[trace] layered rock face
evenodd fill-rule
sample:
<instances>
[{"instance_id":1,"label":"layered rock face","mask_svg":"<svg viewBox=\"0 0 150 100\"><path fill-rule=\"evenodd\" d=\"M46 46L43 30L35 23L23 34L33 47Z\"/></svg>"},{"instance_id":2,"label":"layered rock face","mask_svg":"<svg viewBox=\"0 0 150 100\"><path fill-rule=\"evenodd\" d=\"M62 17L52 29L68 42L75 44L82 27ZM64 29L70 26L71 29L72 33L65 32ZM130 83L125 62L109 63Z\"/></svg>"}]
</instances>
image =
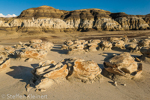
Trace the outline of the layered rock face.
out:
<instances>
[{"instance_id":1,"label":"layered rock face","mask_svg":"<svg viewBox=\"0 0 150 100\"><path fill-rule=\"evenodd\" d=\"M16 30L25 31L35 31L30 29L31 28L41 28L36 31L47 31L51 29L56 29L66 31L67 29L71 29L74 31L87 31L91 29L102 30L121 30L140 29L145 29L149 28L150 22L150 20L149 15L143 16L128 15L124 13L111 13L111 12L99 9L85 9L70 11L65 11L53 8L54 7L45 6L41 6L36 8L32 8L22 11L22 12L17 18L7 19L8 20L0 19L0 27L15 27L18 29Z\"/></svg>"},{"instance_id":2,"label":"layered rock face","mask_svg":"<svg viewBox=\"0 0 150 100\"><path fill-rule=\"evenodd\" d=\"M124 30L133 30L131 29L136 30L141 29L145 29L149 28L148 22L147 24L143 19L144 18L138 17L135 15L128 15L124 13L113 13L109 16L113 16L111 17L115 19L115 21L116 21L121 25Z\"/></svg>"},{"instance_id":3,"label":"layered rock face","mask_svg":"<svg viewBox=\"0 0 150 100\"><path fill-rule=\"evenodd\" d=\"M150 14L147 14L144 18L144 19L146 22L146 23L150 25Z\"/></svg>"}]
</instances>

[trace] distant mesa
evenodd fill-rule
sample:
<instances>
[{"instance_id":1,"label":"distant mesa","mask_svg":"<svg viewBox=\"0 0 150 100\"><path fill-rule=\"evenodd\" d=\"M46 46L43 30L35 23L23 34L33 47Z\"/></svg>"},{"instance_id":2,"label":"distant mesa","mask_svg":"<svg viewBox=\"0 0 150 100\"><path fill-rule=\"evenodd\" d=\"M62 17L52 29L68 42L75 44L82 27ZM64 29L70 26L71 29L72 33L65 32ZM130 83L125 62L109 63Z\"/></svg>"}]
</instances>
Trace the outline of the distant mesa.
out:
<instances>
[{"instance_id":1,"label":"distant mesa","mask_svg":"<svg viewBox=\"0 0 150 100\"><path fill-rule=\"evenodd\" d=\"M27 18L36 17L34 18L43 17L47 17L56 18L60 18L60 17L63 13L61 10L53 8L54 7L47 6L43 5L45 6L41 6L36 8L32 8L22 11L20 15L17 17L22 18Z\"/></svg>"},{"instance_id":2,"label":"distant mesa","mask_svg":"<svg viewBox=\"0 0 150 100\"><path fill-rule=\"evenodd\" d=\"M3 27L3 29L15 30L25 32L34 31L38 31L51 32L55 30L56 32L56 30L59 32L65 32L80 31L84 32L92 30L100 30L98 31L105 30L109 31L124 30L143 30L150 29L150 14L146 15L129 15L123 12L116 13L112 13L112 12L100 9L90 8L92 9L84 9L69 11L61 10L48 6L44 5L36 8L30 8L21 12L21 13L18 17L10 19L8 19L0 18L0 27Z\"/></svg>"}]
</instances>

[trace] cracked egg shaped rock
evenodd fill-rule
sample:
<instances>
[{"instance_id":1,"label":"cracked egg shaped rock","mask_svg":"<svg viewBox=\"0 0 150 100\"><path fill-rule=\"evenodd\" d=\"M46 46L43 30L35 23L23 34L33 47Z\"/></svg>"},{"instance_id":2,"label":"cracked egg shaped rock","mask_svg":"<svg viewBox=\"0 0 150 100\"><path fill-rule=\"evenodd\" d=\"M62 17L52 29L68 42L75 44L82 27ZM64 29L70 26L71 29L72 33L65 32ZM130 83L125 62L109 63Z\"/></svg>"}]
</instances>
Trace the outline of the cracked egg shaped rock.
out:
<instances>
[{"instance_id":1,"label":"cracked egg shaped rock","mask_svg":"<svg viewBox=\"0 0 150 100\"><path fill-rule=\"evenodd\" d=\"M73 68L73 72L72 73L68 78L72 77L82 80L80 81L86 80L84 81L94 80L99 74L100 76L101 70L97 64L98 63L96 63L93 61L85 61L81 59L76 59L78 60L75 60Z\"/></svg>"}]
</instances>

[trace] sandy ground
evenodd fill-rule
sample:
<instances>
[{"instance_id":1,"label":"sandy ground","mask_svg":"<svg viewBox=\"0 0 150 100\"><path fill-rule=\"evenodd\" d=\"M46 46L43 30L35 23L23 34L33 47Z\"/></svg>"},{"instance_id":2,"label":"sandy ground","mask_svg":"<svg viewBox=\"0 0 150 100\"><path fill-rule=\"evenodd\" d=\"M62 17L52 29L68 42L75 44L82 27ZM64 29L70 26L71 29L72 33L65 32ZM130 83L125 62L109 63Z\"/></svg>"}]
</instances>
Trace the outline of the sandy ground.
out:
<instances>
[{"instance_id":1,"label":"sandy ground","mask_svg":"<svg viewBox=\"0 0 150 100\"><path fill-rule=\"evenodd\" d=\"M101 100L150 100L150 69L149 64L142 62L143 64L143 70L142 77L139 79L135 80L131 80L127 79L118 81L118 86L116 86L112 85L112 80L109 79L103 76L103 78L99 81L101 82L96 82L89 84L79 82L71 81L64 81L61 83L54 85L45 92L37 92L33 89L29 92L26 91L25 87L29 82L32 77L31 70L33 70L33 68L37 66L40 61L39 60L35 60L31 62L24 62L23 60L11 58L11 67L7 68L0 72L0 100L47 100ZM73 57L80 58L87 60L92 60L98 63L99 67L103 69L103 63L106 59L114 54L119 54L124 51L102 51L90 52L85 54L77 55L70 55L66 54L66 51L62 51L60 48L61 43L67 39L85 38L88 39L92 37L97 38L103 38L107 36L124 35L125 33L131 36L131 34L135 36L136 31L108 32L108 34L105 30L105 32L96 32L80 33L74 34L76 33L59 33L53 34L49 33L43 33L43 35L22 35L22 36L18 33L11 34L7 35L7 37L4 35L1 36L0 44L7 45L13 45L21 41L25 42L31 39L32 38L41 38L46 41L51 41L55 43L55 45L48 55L44 60L48 59L51 60L55 60L57 63L65 58L69 58ZM150 32L150 31L137 31L137 33L136 38L143 37L141 38L146 37L146 32L148 37ZM139 56L142 54L130 54L133 56ZM104 56L100 54L105 52L108 56ZM126 86L121 85L126 83ZM28 97L24 96L28 94ZM84 36L79 36L82 35Z\"/></svg>"}]
</instances>

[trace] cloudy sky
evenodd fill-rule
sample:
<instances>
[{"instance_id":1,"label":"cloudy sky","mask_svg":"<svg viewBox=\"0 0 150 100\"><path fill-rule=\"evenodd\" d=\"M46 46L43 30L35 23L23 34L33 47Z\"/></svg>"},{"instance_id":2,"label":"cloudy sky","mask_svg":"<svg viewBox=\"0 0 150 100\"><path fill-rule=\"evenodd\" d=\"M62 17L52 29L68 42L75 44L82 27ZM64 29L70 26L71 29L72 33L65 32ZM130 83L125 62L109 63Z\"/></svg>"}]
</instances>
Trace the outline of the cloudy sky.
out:
<instances>
[{"instance_id":1,"label":"cloudy sky","mask_svg":"<svg viewBox=\"0 0 150 100\"><path fill-rule=\"evenodd\" d=\"M128 14L138 15L142 15L149 14L150 12L150 0L0 0L0 15L8 16L13 15L13 14L18 15L24 10L29 9L27 8L38 7L44 5L52 6L53 7L57 9L66 10L73 10L80 9L93 8L97 8L110 11L113 12L124 12Z\"/></svg>"},{"instance_id":2,"label":"cloudy sky","mask_svg":"<svg viewBox=\"0 0 150 100\"><path fill-rule=\"evenodd\" d=\"M16 15L15 14L9 15L11 14L4 15L1 13L0 12L0 17L16 17Z\"/></svg>"}]
</instances>

